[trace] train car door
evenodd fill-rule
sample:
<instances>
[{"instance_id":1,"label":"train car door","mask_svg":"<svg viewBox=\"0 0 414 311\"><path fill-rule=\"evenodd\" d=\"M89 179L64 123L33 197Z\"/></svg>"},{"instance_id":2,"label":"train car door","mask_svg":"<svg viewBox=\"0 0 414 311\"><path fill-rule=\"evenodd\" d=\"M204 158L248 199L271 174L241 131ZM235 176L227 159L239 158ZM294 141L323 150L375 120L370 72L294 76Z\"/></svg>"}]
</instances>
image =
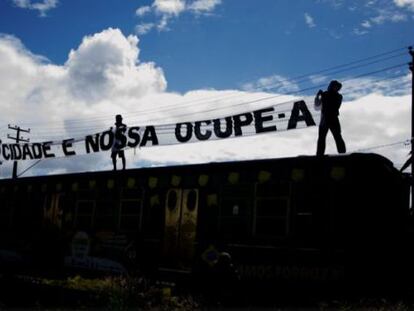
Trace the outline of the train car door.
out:
<instances>
[{"instance_id":1,"label":"train car door","mask_svg":"<svg viewBox=\"0 0 414 311\"><path fill-rule=\"evenodd\" d=\"M62 227L63 205L63 199L64 195L61 193L56 193L46 196L43 212L44 225L49 226L53 226L56 228L61 229Z\"/></svg>"},{"instance_id":2,"label":"train car door","mask_svg":"<svg viewBox=\"0 0 414 311\"><path fill-rule=\"evenodd\" d=\"M189 189L173 188L168 190L165 205L165 226L163 250L164 256L168 265L177 268L189 268L194 255L194 244L196 236L199 193L198 189Z\"/></svg>"}]
</instances>

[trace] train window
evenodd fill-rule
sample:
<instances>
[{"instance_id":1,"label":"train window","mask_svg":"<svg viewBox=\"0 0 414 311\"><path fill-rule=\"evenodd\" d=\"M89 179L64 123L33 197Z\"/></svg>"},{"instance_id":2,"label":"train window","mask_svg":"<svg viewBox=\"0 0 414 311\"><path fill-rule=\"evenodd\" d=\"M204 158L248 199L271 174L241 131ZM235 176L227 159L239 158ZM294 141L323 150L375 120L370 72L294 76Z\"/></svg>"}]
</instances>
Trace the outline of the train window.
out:
<instances>
[{"instance_id":1,"label":"train window","mask_svg":"<svg viewBox=\"0 0 414 311\"><path fill-rule=\"evenodd\" d=\"M290 183L286 182L281 182L279 183L263 183L257 184L256 191L256 196L261 197L280 197L289 196L290 190Z\"/></svg>"},{"instance_id":2,"label":"train window","mask_svg":"<svg viewBox=\"0 0 414 311\"><path fill-rule=\"evenodd\" d=\"M226 185L221 188L221 198L219 208L219 230L223 237L235 240L246 238L249 234L251 208L254 188L252 184L239 184L235 185Z\"/></svg>"},{"instance_id":3,"label":"train window","mask_svg":"<svg viewBox=\"0 0 414 311\"><path fill-rule=\"evenodd\" d=\"M251 197L253 194L253 189L254 191L252 184L239 184L237 185L226 185L222 187L221 191L221 195L224 197Z\"/></svg>"},{"instance_id":4,"label":"train window","mask_svg":"<svg viewBox=\"0 0 414 311\"><path fill-rule=\"evenodd\" d=\"M93 221L95 210L95 208L96 202L92 200L78 200L77 203L76 209L75 224L76 228L82 230L87 230L92 228L93 226Z\"/></svg>"},{"instance_id":5,"label":"train window","mask_svg":"<svg viewBox=\"0 0 414 311\"><path fill-rule=\"evenodd\" d=\"M187 209L190 211L194 211L196 207L197 201L197 192L194 190L190 190L189 194L188 192L187 205Z\"/></svg>"},{"instance_id":6,"label":"train window","mask_svg":"<svg viewBox=\"0 0 414 311\"><path fill-rule=\"evenodd\" d=\"M256 201L255 234L259 235L276 236L283 236L287 235L289 215L289 202L287 198L269 198L263 199L258 197Z\"/></svg>"},{"instance_id":7,"label":"train window","mask_svg":"<svg viewBox=\"0 0 414 311\"><path fill-rule=\"evenodd\" d=\"M290 184L287 182L278 183L256 184L256 192L254 226L254 234L259 236L278 237L283 237L287 236L289 229L290 197Z\"/></svg>"},{"instance_id":8,"label":"train window","mask_svg":"<svg viewBox=\"0 0 414 311\"><path fill-rule=\"evenodd\" d=\"M100 199L97 203L96 215L95 222L95 228L98 230L114 230L115 224L116 224L115 219L115 214L117 203L113 198L109 197L104 200Z\"/></svg>"},{"instance_id":9,"label":"train window","mask_svg":"<svg viewBox=\"0 0 414 311\"><path fill-rule=\"evenodd\" d=\"M12 212L13 208L9 202L6 202L4 205L4 200L2 206L1 204L0 215L0 229L4 230L9 228L11 224Z\"/></svg>"},{"instance_id":10,"label":"train window","mask_svg":"<svg viewBox=\"0 0 414 311\"><path fill-rule=\"evenodd\" d=\"M222 218L220 224L220 232L223 237L228 239L235 240L239 240L247 237L248 235L248 222L241 219L233 218Z\"/></svg>"},{"instance_id":11,"label":"train window","mask_svg":"<svg viewBox=\"0 0 414 311\"><path fill-rule=\"evenodd\" d=\"M257 235L281 237L286 235L287 233L287 223L285 219L265 218L261 218L256 220L256 228L255 232Z\"/></svg>"},{"instance_id":12,"label":"train window","mask_svg":"<svg viewBox=\"0 0 414 311\"><path fill-rule=\"evenodd\" d=\"M168 209L171 211L175 209L177 205L177 201L178 199L176 191L170 191L168 195Z\"/></svg>"},{"instance_id":13,"label":"train window","mask_svg":"<svg viewBox=\"0 0 414 311\"><path fill-rule=\"evenodd\" d=\"M122 191L122 198L125 199L141 199L143 194L143 192L142 188L132 187L130 188L123 188Z\"/></svg>"},{"instance_id":14,"label":"train window","mask_svg":"<svg viewBox=\"0 0 414 311\"><path fill-rule=\"evenodd\" d=\"M296 216L295 223L296 221L295 228L295 234L300 237L310 237L309 234L313 232L313 227L314 229L313 222L313 217L312 213L297 213Z\"/></svg>"},{"instance_id":15,"label":"train window","mask_svg":"<svg viewBox=\"0 0 414 311\"><path fill-rule=\"evenodd\" d=\"M119 227L121 231L139 231L141 226L142 202L142 200L136 199L134 200L122 200L120 210Z\"/></svg>"},{"instance_id":16,"label":"train window","mask_svg":"<svg viewBox=\"0 0 414 311\"><path fill-rule=\"evenodd\" d=\"M256 216L259 217L287 217L288 205L288 203L287 198L282 198L279 197L275 198L257 198L256 203Z\"/></svg>"},{"instance_id":17,"label":"train window","mask_svg":"<svg viewBox=\"0 0 414 311\"><path fill-rule=\"evenodd\" d=\"M221 205L221 217L238 216L246 216L248 213L248 201L245 200L245 198L226 198L222 200Z\"/></svg>"},{"instance_id":18,"label":"train window","mask_svg":"<svg viewBox=\"0 0 414 311\"><path fill-rule=\"evenodd\" d=\"M294 227L295 235L302 240L306 240L311 238L318 226L315 222L317 221L317 210L324 206L324 198L321 189L326 189L326 186L317 181L309 184L295 184L294 189L294 200L295 210Z\"/></svg>"},{"instance_id":19,"label":"train window","mask_svg":"<svg viewBox=\"0 0 414 311\"><path fill-rule=\"evenodd\" d=\"M81 200L90 200L94 199L95 195L95 191L87 189L82 189L78 191L78 199Z\"/></svg>"}]
</instances>

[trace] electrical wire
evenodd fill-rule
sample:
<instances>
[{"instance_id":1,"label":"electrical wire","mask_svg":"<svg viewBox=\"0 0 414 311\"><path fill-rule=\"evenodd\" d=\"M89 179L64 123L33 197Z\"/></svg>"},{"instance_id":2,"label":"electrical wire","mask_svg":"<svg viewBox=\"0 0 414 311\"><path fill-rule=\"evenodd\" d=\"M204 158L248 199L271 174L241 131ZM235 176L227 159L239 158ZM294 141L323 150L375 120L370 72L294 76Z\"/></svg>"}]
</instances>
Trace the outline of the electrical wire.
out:
<instances>
[{"instance_id":1,"label":"electrical wire","mask_svg":"<svg viewBox=\"0 0 414 311\"><path fill-rule=\"evenodd\" d=\"M20 177L26 172L38 164L43 160L41 159L38 160L33 164L28 167L17 175L17 177Z\"/></svg>"},{"instance_id":2,"label":"electrical wire","mask_svg":"<svg viewBox=\"0 0 414 311\"><path fill-rule=\"evenodd\" d=\"M362 148L354 150L354 152L364 152L373 150L378 149L386 148L391 147L398 145L402 145L406 146L411 145L411 139L406 139L406 140L394 142L386 144L376 145L370 147Z\"/></svg>"},{"instance_id":3,"label":"electrical wire","mask_svg":"<svg viewBox=\"0 0 414 311\"><path fill-rule=\"evenodd\" d=\"M365 62L369 60L388 55L393 54L397 52L407 48L408 47L402 47L385 52L361 59L343 64L316 71L288 79L284 79L278 82L277 86L286 81L293 81L301 79L315 75L328 72L335 69L343 68L348 66ZM88 118L83 120L79 119L71 120L65 120L65 122L70 124L76 122L90 122L93 120L107 120L112 117L107 116L101 117L96 117ZM396 55L389 56L385 58L368 63L369 64L375 63L389 59L395 57L401 56L407 53L400 53ZM136 114L140 114L148 112L159 112L159 109L151 110L139 110L133 113ZM277 87L276 86L266 86L257 88L257 90L262 90L269 89ZM181 103L176 103L172 105L174 110L180 108L176 107ZM198 101L202 101L205 99L201 99L197 101L192 101L188 102L188 104L193 104ZM33 126L36 123L26 123L21 125L27 126L29 124ZM237 96L241 96L238 94L233 94L232 97ZM217 99L223 99L223 97L218 96ZM356 66L352 67L352 69L359 68ZM350 69L345 68L341 71ZM132 114L129 112L128 116ZM210 98L205 100L211 100ZM367 64L361 65L366 66Z\"/></svg>"},{"instance_id":4,"label":"electrical wire","mask_svg":"<svg viewBox=\"0 0 414 311\"><path fill-rule=\"evenodd\" d=\"M261 102L267 100L283 96L285 95L277 94L275 95L270 95L253 100L226 106L222 107L216 107L212 109L207 110L197 111L177 115L173 116L174 118L184 116L188 116L201 114L207 112L211 112L230 108L243 105L252 104L256 102ZM400 64L388 67L382 69L361 74L355 77L343 80L343 82L352 80L366 76L382 72L392 69L400 67L405 65L405 63ZM320 85L318 86L314 86L298 90L291 94L300 93L310 90L315 90L325 85ZM96 127L90 126L85 127L77 127L77 129L81 129L86 130L96 129ZM382 78L374 81L376 82L380 81L389 79L387 78ZM154 124L157 121L161 121L165 118L160 118L155 120ZM395 77L401 77L405 75L402 74ZM73 129L70 126L68 129L69 130ZM50 129L46 131L50 134ZM41 133L43 131L37 131L37 133ZM287 102L283 102L278 104L283 104ZM66 130L63 132L66 133ZM161 111L164 112L166 111Z\"/></svg>"},{"instance_id":5,"label":"electrical wire","mask_svg":"<svg viewBox=\"0 0 414 311\"><path fill-rule=\"evenodd\" d=\"M212 112L227 109L234 107L261 102L278 97L283 96L282 94L273 95L267 96L250 101L235 104L223 107L216 107L212 109L199 111L195 111L183 114L172 116L175 118L184 116L188 116L202 114L208 112ZM387 67L382 69L361 74L349 79L344 80L344 82L350 80L356 79L362 77L379 73L389 70L397 68L406 64L404 63ZM369 57L364 60L361 60L350 63L329 68L318 72L322 72L334 68L340 68L353 63L353 64L375 58L379 55L384 55L389 54L402 49L403 48L380 54L376 56ZM294 93L292 94L304 92L309 90L316 89L324 85L314 86L301 89L291 93ZM94 129L94 127L80 127L77 129L81 130ZM281 105L287 102L282 102L275 105ZM170 111L171 109L167 110L161 110L160 112ZM67 127L68 131L75 127ZM166 133L169 133L168 128L165 128ZM377 63L378 60L367 64ZM389 58L401 55L399 53L398 55L394 55ZM40 137L39 135L35 135L35 137ZM48 133L50 133L50 129L49 127ZM43 131L38 131L36 132L40 133ZM177 106L173 109L176 110ZM298 77L304 77L304 75ZM66 129L65 131L62 133L66 133ZM355 68L358 66L354 66Z\"/></svg>"},{"instance_id":6,"label":"electrical wire","mask_svg":"<svg viewBox=\"0 0 414 311\"><path fill-rule=\"evenodd\" d=\"M400 75L389 78L375 79L377 80L370 81L364 84L360 84L357 86L350 89L348 89L352 91L361 88L365 88L365 85L379 82L380 81L385 81L383 80L391 81L397 79L402 76L405 76L405 74L400 74ZM175 131L175 124L166 124L168 125L163 125L157 126L157 133L161 134L169 134ZM58 140L62 140L61 137L54 136L56 137L44 136L44 137L37 135L36 134L34 138L45 138L48 140L56 141ZM90 131L83 135L83 136L76 139L74 140L78 142L79 142L84 140L84 136L90 134ZM286 110L280 110L276 112L281 113L289 112L291 108L290 108ZM274 120L277 122L283 122L283 120ZM279 104L275 104L278 106L282 105L283 103L277 103ZM287 103L292 103L292 101L287 101L289 102L285 102L285 105ZM61 142L60 141L55 144L61 144ZM70 133L74 136L71 137L75 136L74 133ZM31 142L35 143L37 142L33 142L33 137ZM103 130L103 131L99 131L101 132L105 131L106 129Z\"/></svg>"}]
</instances>

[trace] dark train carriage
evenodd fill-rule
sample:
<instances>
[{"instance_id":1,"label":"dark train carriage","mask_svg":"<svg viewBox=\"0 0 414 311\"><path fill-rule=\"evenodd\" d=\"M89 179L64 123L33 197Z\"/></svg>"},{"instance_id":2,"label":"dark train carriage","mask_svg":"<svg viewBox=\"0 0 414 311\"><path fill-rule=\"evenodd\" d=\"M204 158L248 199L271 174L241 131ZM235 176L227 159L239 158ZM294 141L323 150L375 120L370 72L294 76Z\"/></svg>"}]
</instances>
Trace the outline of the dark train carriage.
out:
<instances>
[{"instance_id":1,"label":"dark train carriage","mask_svg":"<svg viewBox=\"0 0 414 311\"><path fill-rule=\"evenodd\" d=\"M283 286L325 284L380 284L398 281L404 273L407 250L405 246L409 207L409 185L406 178L396 170L388 160L376 154L353 154L340 156L316 157L307 156L292 158L149 168L112 172L99 172L26 178L0 181L0 231L0 259L3 270L58 272L71 270L88 272L123 273L137 269L163 277L175 277L193 274L210 277L222 258L230 258L237 269L241 280L250 284L263 283Z\"/></svg>"}]
</instances>

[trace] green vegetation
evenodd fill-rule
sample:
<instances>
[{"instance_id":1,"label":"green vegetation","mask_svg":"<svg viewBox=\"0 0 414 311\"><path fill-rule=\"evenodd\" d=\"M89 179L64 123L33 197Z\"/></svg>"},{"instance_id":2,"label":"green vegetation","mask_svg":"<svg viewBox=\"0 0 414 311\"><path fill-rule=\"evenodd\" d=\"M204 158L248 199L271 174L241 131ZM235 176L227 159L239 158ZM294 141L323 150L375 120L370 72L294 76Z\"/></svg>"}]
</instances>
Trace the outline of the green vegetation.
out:
<instances>
[{"instance_id":1,"label":"green vegetation","mask_svg":"<svg viewBox=\"0 0 414 311\"><path fill-rule=\"evenodd\" d=\"M373 311L404 311L413 310L414 305L399 301L391 301L384 299L362 299L358 301L335 301L328 303L321 303L319 306L319 310L327 310L350 311L356 310Z\"/></svg>"},{"instance_id":2,"label":"green vegetation","mask_svg":"<svg viewBox=\"0 0 414 311\"><path fill-rule=\"evenodd\" d=\"M61 280L40 279L36 280L43 285L55 288L57 287L63 290L74 291L78 292L78 307L101 306L107 310L127 310L131 309L140 310L196 310L200 309L200 305L192 296L183 294L175 295L173 286L166 284L152 284L143 278L110 277L91 279L76 276Z\"/></svg>"},{"instance_id":3,"label":"green vegetation","mask_svg":"<svg viewBox=\"0 0 414 311\"><path fill-rule=\"evenodd\" d=\"M240 300L244 294L248 296L248 292L226 301L212 300L202 296L196 296L171 284L150 281L142 277L116 277L86 278L78 276L62 279L51 279L27 277L0 278L1 282L0 309L14 308L36 310L83 310L94 309L111 311L116 310L141 310L145 311L154 310L168 311L173 310L185 311L206 309L211 310L235 309L250 310L262 309L269 310L290 310L294 309L315 310L337 310L344 311L357 310L380 311L399 311L414 310L414 304L411 295L407 292L404 297L383 299L379 298L344 298L337 300L332 299L321 302L316 299L307 299L303 300L297 296L285 300L281 297L271 297L265 302L261 300Z\"/></svg>"}]
</instances>

